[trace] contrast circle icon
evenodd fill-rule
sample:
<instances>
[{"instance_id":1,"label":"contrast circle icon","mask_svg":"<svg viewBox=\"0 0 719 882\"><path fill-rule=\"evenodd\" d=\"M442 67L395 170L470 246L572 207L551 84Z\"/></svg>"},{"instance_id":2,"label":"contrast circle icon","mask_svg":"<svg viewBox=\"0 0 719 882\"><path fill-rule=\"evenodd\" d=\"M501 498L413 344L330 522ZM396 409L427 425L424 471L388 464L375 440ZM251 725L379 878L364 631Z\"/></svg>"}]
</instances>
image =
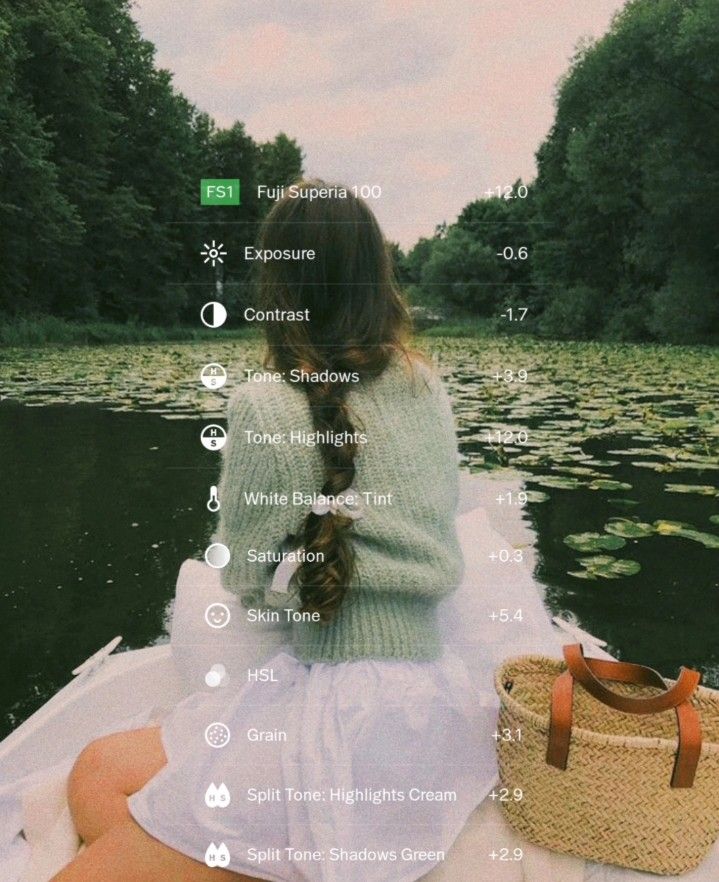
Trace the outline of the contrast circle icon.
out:
<instances>
[{"instance_id":1,"label":"contrast circle icon","mask_svg":"<svg viewBox=\"0 0 719 882\"><path fill-rule=\"evenodd\" d=\"M224 305L216 300L205 303L201 310L200 317L202 322L206 327L213 328L217 328L223 325L227 318L227 311Z\"/></svg>"},{"instance_id":2,"label":"contrast circle icon","mask_svg":"<svg viewBox=\"0 0 719 882\"><path fill-rule=\"evenodd\" d=\"M222 426L215 424L209 424L202 429L201 436L201 443L207 449L213 451L219 451L224 447L227 439L227 434Z\"/></svg>"},{"instance_id":3,"label":"contrast circle icon","mask_svg":"<svg viewBox=\"0 0 719 882\"><path fill-rule=\"evenodd\" d=\"M205 729L205 739L207 744L211 747L217 749L225 747L230 742L230 730L226 725L220 722L213 722Z\"/></svg>"},{"instance_id":4,"label":"contrast circle icon","mask_svg":"<svg viewBox=\"0 0 719 882\"><path fill-rule=\"evenodd\" d=\"M227 374L225 369L221 364L215 363L209 363L203 367L200 376L201 381L205 387L212 390L222 388L225 384L227 380Z\"/></svg>"},{"instance_id":5,"label":"contrast circle icon","mask_svg":"<svg viewBox=\"0 0 719 882\"><path fill-rule=\"evenodd\" d=\"M209 605L206 609L205 614L205 621L212 629L221 629L225 627L229 624L231 616L228 606L223 603L218 602Z\"/></svg>"},{"instance_id":6,"label":"contrast circle icon","mask_svg":"<svg viewBox=\"0 0 719 882\"><path fill-rule=\"evenodd\" d=\"M211 567L215 569L221 569L227 566L230 560L230 552L228 547L221 543L212 543L207 548L204 555L206 563Z\"/></svg>"}]
</instances>

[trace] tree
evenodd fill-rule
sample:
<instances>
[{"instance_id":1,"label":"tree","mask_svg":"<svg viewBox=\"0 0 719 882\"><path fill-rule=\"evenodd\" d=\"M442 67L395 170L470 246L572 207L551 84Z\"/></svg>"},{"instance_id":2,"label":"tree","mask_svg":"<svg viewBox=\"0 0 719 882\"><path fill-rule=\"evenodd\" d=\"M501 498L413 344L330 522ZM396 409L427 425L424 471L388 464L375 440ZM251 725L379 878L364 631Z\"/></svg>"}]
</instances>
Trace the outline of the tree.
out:
<instances>
[{"instance_id":1,"label":"tree","mask_svg":"<svg viewBox=\"0 0 719 882\"><path fill-rule=\"evenodd\" d=\"M692 340L717 339L715 303L719 300L719 250L716 246L716 231L719 225L719 156L715 147L719 133L719 14L718 0L633 0L616 16L608 34L598 42L581 46L558 92L556 121L538 153L538 175L534 190L537 214L544 235L535 250L534 275L549 314L553 298L576 286L594 291L599 310L597 333L614 337L672 339L673 335L656 310L666 318L667 292L681 287L691 266L695 278L703 278L703 306L689 323Z\"/></svg>"},{"instance_id":2,"label":"tree","mask_svg":"<svg viewBox=\"0 0 719 882\"><path fill-rule=\"evenodd\" d=\"M555 122L537 154L538 175L524 199L483 199L468 204L455 223L431 239L421 239L407 255L407 271L413 297L481 315L497 314L504 304L521 303L531 311L523 327L549 336L695 342L719 342L719 150L719 0L630 0L600 41L580 43L569 70L558 86ZM519 244L528 246L527 260L515 259ZM511 256L494 267L491 258L502 252ZM508 192L517 196L521 181Z\"/></svg>"},{"instance_id":3,"label":"tree","mask_svg":"<svg viewBox=\"0 0 719 882\"><path fill-rule=\"evenodd\" d=\"M418 287L423 304L443 306L479 315L488 315L501 294L502 271L492 247L475 239L470 232L454 226L449 228L446 237L433 240L430 255L422 267Z\"/></svg>"},{"instance_id":4,"label":"tree","mask_svg":"<svg viewBox=\"0 0 719 882\"><path fill-rule=\"evenodd\" d=\"M267 144L257 145L240 122L221 130L173 87L171 73L156 67L154 46L141 36L131 16L129 0L41 0L32 4L0 0L0 271L2 275L0 311L34 310L74 318L102 318L166 323L196 317L196 309L215 282L199 255L206 240L225 238L235 301L247 297L248 271L242 248L255 240L259 220L268 207L257 200L256 182L287 183L302 174L302 153L296 142L283 133ZM202 177L241 178L243 202L239 208L199 206L199 184Z\"/></svg>"},{"instance_id":5,"label":"tree","mask_svg":"<svg viewBox=\"0 0 719 882\"><path fill-rule=\"evenodd\" d=\"M297 142L283 133L279 133L274 140L259 145L257 176L258 183L264 184L269 187L286 186L298 180L302 176L303 160L303 153ZM260 201L260 214L264 217L271 204L264 196Z\"/></svg>"}]
</instances>

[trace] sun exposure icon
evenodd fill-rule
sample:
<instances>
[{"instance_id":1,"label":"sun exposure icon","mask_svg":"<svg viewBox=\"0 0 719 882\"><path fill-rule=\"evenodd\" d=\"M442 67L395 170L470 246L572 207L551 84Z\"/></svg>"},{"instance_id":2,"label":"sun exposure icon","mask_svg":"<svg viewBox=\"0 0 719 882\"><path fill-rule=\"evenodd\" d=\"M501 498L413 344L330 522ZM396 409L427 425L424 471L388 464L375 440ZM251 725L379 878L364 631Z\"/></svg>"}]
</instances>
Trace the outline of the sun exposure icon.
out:
<instances>
[{"instance_id":1,"label":"sun exposure icon","mask_svg":"<svg viewBox=\"0 0 719 882\"><path fill-rule=\"evenodd\" d=\"M227 252L223 250L225 244L221 243L217 244L213 238L211 244L203 243L205 250L200 252L201 256L205 257L204 264L211 262L213 268L217 263L224 264L223 257L227 255Z\"/></svg>"}]
</instances>

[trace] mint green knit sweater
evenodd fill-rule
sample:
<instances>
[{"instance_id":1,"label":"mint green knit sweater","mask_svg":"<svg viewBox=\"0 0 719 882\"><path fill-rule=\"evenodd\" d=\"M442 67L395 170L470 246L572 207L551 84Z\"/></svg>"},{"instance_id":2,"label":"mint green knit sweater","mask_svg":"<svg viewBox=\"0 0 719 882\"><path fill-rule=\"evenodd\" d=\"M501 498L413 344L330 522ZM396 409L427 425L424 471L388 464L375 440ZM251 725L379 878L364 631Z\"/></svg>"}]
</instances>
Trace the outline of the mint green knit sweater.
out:
<instances>
[{"instance_id":1,"label":"mint green knit sweater","mask_svg":"<svg viewBox=\"0 0 719 882\"><path fill-rule=\"evenodd\" d=\"M361 494L382 494L364 497L363 517L353 523L352 533L356 557L356 579L330 624L303 621L292 625L292 640L297 657L306 662L336 662L362 658L427 660L438 657L440 645L435 613L438 601L457 587L461 574L461 555L454 525L458 495L458 460L454 424L448 397L440 380L427 365L396 359L379 378L360 383L349 393L348 402L356 429L368 439L359 445L353 488ZM228 442L223 453L223 471L219 489L221 503L219 537L231 550L230 564L222 571L225 588L240 595L245 608L262 608L276 563L253 562L259 552L278 551L289 534L297 534L310 505L292 505L293 494L319 494L324 481L320 448L292 442L292 432L314 432L306 394L295 384L269 381L244 383L229 404ZM287 494L288 504L254 504L247 493ZM247 431L279 436L279 443L256 443L248 438Z\"/></svg>"}]
</instances>

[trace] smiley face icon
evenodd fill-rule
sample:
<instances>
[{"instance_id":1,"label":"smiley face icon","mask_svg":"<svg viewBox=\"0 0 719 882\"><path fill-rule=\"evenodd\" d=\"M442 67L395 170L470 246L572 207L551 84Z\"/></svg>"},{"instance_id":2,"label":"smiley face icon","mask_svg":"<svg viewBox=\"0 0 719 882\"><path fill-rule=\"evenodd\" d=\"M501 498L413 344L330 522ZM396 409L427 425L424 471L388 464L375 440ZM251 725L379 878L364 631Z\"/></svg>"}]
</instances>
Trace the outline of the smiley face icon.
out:
<instances>
[{"instance_id":1,"label":"smiley face icon","mask_svg":"<svg viewBox=\"0 0 719 882\"><path fill-rule=\"evenodd\" d=\"M230 742L230 730L226 725L220 722L213 722L205 729L205 740L208 745L213 748L218 749L225 747Z\"/></svg>"},{"instance_id":2,"label":"smiley face icon","mask_svg":"<svg viewBox=\"0 0 719 882\"><path fill-rule=\"evenodd\" d=\"M221 629L225 627L229 624L231 616L229 607L223 603L218 602L209 605L205 611L205 621L212 629Z\"/></svg>"}]
</instances>

